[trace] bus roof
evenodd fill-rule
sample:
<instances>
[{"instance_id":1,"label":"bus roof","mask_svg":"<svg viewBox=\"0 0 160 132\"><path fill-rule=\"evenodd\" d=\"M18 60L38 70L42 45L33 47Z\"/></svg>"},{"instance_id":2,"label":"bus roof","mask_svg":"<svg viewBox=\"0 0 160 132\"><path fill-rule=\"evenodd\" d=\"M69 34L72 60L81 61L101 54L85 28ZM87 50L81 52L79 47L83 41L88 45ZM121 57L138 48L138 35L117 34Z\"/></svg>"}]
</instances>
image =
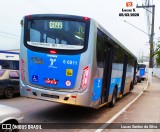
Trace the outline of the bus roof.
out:
<instances>
[{"instance_id":1,"label":"bus roof","mask_svg":"<svg viewBox=\"0 0 160 132\"><path fill-rule=\"evenodd\" d=\"M0 60L15 60L19 61L19 53L15 52L1 51L0 52Z\"/></svg>"},{"instance_id":2,"label":"bus roof","mask_svg":"<svg viewBox=\"0 0 160 132\"><path fill-rule=\"evenodd\" d=\"M94 23L97 23L97 24L101 30L105 33L117 44L124 49L127 53L131 55L136 59L138 58L130 51L121 43L112 35L104 28L99 24L95 19L83 16L70 15L64 14L33 14L31 15L24 16L27 17L31 18L34 17L54 17L61 18L61 17L69 19L74 18L74 19L78 19L87 18L92 20L96 22Z\"/></svg>"},{"instance_id":3,"label":"bus roof","mask_svg":"<svg viewBox=\"0 0 160 132\"><path fill-rule=\"evenodd\" d=\"M12 54L16 54L19 55L19 53L17 52L5 51L1 51L0 49L0 53Z\"/></svg>"},{"instance_id":4,"label":"bus roof","mask_svg":"<svg viewBox=\"0 0 160 132\"><path fill-rule=\"evenodd\" d=\"M104 28L95 20L93 19L98 25L101 30L109 36L107 37L109 37L117 44L124 49L127 53L131 55L136 59L138 58L130 51L118 40L112 35Z\"/></svg>"}]
</instances>

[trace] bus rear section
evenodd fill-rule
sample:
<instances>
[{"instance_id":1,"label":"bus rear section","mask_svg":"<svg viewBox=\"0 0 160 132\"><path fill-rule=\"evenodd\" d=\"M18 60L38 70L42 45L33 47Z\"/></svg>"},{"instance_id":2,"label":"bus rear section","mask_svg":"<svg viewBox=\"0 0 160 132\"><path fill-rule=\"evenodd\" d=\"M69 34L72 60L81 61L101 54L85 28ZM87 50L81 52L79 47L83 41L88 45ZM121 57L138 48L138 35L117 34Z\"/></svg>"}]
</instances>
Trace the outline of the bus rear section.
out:
<instances>
[{"instance_id":1,"label":"bus rear section","mask_svg":"<svg viewBox=\"0 0 160 132\"><path fill-rule=\"evenodd\" d=\"M20 53L16 52L11 51L13 52L7 51L0 51L0 69L10 69L19 70L19 54Z\"/></svg>"},{"instance_id":2,"label":"bus rear section","mask_svg":"<svg viewBox=\"0 0 160 132\"><path fill-rule=\"evenodd\" d=\"M139 63L138 65L139 69L139 76L140 76L142 80L146 79L146 64Z\"/></svg>"},{"instance_id":3,"label":"bus rear section","mask_svg":"<svg viewBox=\"0 0 160 132\"><path fill-rule=\"evenodd\" d=\"M87 50L89 46L88 43L90 22L90 18L53 15L33 15L24 17L23 22L21 42L20 61L20 69L21 77L20 81L21 87L20 89L22 97L23 96L56 102L76 105L85 106L89 106L91 93L89 88L91 72L90 73L92 61L91 56L92 56L90 50ZM91 50L94 47L90 47Z\"/></svg>"}]
</instances>

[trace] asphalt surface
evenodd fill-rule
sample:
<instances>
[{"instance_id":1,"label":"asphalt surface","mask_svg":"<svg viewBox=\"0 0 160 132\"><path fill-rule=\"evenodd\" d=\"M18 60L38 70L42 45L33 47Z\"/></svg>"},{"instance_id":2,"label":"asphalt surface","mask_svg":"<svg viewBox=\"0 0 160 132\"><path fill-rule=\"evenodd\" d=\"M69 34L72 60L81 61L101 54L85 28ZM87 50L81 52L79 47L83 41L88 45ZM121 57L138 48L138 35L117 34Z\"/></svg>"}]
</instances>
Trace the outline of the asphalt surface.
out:
<instances>
[{"instance_id":1,"label":"asphalt surface","mask_svg":"<svg viewBox=\"0 0 160 132\"><path fill-rule=\"evenodd\" d=\"M45 101L33 99L22 97L18 97L18 96L11 99L6 99L0 98L0 104L2 104L14 107L19 109L22 111L24 118L24 123L99 123L103 124L104 123L111 118L118 112L122 109L130 102L140 94L143 89L146 85L146 81L145 81L141 83L138 83L135 87L133 91L126 95L122 98L118 100L115 106L116 107L110 108L107 106L97 109L86 108L82 107L70 106L72 105L58 104L59 103ZM83 128L85 129L89 126L84 125ZM57 129L58 131L67 131L63 129L62 130L58 129ZM77 129L74 129L74 131L79 131L78 127ZM44 130L47 131L54 131L52 130ZM71 130L66 130L69 131L73 131L73 129Z\"/></svg>"}]
</instances>

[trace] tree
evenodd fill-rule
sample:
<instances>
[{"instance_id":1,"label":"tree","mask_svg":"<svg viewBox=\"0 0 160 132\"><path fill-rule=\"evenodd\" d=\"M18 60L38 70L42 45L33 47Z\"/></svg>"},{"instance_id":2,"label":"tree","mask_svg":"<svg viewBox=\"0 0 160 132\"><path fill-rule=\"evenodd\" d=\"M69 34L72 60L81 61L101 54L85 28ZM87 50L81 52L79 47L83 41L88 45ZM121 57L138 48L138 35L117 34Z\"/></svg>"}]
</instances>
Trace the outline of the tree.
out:
<instances>
[{"instance_id":1,"label":"tree","mask_svg":"<svg viewBox=\"0 0 160 132\"><path fill-rule=\"evenodd\" d=\"M156 57L156 66L159 67L160 67L160 44L158 44L156 49L153 55L154 56Z\"/></svg>"}]
</instances>

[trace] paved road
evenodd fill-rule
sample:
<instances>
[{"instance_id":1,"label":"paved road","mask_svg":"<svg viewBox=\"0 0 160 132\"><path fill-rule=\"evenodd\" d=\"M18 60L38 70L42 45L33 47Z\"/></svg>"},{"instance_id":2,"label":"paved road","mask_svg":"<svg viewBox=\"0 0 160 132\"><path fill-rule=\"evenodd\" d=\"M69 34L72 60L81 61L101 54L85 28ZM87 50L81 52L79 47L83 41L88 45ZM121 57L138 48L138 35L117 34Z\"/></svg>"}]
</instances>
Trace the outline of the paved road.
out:
<instances>
[{"instance_id":1,"label":"paved road","mask_svg":"<svg viewBox=\"0 0 160 132\"><path fill-rule=\"evenodd\" d=\"M103 123L110 119L112 117L118 112L122 109L138 95L146 85L146 84L145 80L143 83L136 84L134 90L122 98L118 100L114 108L110 108L106 106L103 107L97 110L95 109L81 107L77 107L68 105L45 101L27 98L21 97L15 97L11 99L6 99L0 98L0 104L4 104L10 106L15 107L21 110L23 114L24 118L24 123Z\"/></svg>"}]
</instances>

